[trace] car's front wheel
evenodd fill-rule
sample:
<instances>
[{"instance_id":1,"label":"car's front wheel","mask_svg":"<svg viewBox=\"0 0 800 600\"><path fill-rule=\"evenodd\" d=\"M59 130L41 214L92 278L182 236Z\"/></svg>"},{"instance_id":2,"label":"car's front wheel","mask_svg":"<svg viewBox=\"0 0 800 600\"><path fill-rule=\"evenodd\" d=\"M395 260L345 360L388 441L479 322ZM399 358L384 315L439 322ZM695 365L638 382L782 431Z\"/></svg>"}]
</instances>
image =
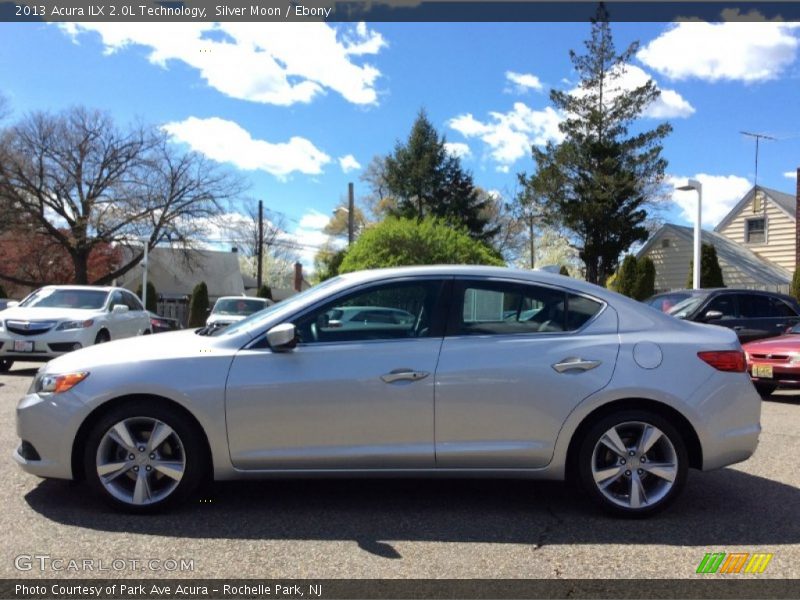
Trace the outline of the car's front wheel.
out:
<instances>
[{"instance_id":1,"label":"car's front wheel","mask_svg":"<svg viewBox=\"0 0 800 600\"><path fill-rule=\"evenodd\" d=\"M110 411L95 424L88 438L84 454L84 465L87 482L106 500L116 507L132 512L152 512L186 499L202 481L207 465L201 434L185 415L171 407L143 400L129 402Z\"/></svg>"},{"instance_id":2,"label":"car's front wheel","mask_svg":"<svg viewBox=\"0 0 800 600\"><path fill-rule=\"evenodd\" d=\"M578 457L579 476L582 485L592 499L605 509L619 516L632 517L648 516L666 508L679 494L685 482L688 468L688 455L684 440L669 420L658 414L642 410L625 410L602 418L592 426L580 446Z\"/></svg>"},{"instance_id":3,"label":"car's front wheel","mask_svg":"<svg viewBox=\"0 0 800 600\"><path fill-rule=\"evenodd\" d=\"M14 361L10 359L0 359L0 372L8 372L13 365Z\"/></svg>"}]
</instances>

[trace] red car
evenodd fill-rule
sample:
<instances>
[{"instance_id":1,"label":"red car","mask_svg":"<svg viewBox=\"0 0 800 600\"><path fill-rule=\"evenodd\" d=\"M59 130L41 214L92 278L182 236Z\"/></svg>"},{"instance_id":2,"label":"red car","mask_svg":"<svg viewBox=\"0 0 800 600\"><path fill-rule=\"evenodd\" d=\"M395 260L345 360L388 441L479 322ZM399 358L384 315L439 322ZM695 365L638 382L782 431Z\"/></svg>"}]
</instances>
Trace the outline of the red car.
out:
<instances>
[{"instance_id":1,"label":"red car","mask_svg":"<svg viewBox=\"0 0 800 600\"><path fill-rule=\"evenodd\" d=\"M756 388L762 396L769 396L778 387L795 387L800 388L800 323L791 328L783 335L776 337L751 342L743 345L747 361L747 369Z\"/></svg>"}]
</instances>

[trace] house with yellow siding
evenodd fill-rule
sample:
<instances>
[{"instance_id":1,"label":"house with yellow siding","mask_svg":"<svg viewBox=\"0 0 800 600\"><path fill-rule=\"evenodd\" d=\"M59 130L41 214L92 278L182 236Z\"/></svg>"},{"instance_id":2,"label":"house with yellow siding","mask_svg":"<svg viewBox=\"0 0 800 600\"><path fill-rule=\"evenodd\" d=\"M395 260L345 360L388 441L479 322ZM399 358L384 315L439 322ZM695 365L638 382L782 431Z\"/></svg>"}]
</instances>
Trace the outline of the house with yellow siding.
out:
<instances>
[{"instance_id":1,"label":"house with yellow siding","mask_svg":"<svg viewBox=\"0 0 800 600\"><path fill-rule=\"evenodd\" d=\"M759 186L750 190L722 220L713 231L702 231L701 241L715 247L726 287L734 287L788 291L796 260L795 229L796 221L795 210L797 199L792 195ZM649 256L656 266L655 289L659 291L685 288L693 258L693 228L666 223L653 235L638 253L638 257Z\"/></svg>"}]
</instances>

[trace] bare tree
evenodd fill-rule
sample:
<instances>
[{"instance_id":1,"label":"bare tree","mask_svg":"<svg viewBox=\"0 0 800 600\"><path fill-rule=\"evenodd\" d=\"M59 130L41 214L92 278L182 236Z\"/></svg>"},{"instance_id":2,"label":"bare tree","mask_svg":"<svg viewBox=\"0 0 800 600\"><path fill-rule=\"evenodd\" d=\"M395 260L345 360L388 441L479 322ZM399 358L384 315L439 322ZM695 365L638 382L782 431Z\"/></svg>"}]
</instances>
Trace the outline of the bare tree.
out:
<instances>
[{"instance_id":1,"label":"bare tree","mask_svg":"<svg viewBox=\"0 0 800 600\"><path fill-rule=\"evenodd\" d=\"M162 131L140 125L122 131L107 114L78 107L56 114L39 112L31 114L3 132L6 149L0 155L0 201L12 205L19 215L18 226L32 233L47 235L70 255L76 283L107 283L127 272L141 261L144 241L150 248L165 240L190 248L203 220L221 212L221 202L236 196L242 191L242 182L198 154L179 152ZM95 248L109 245L129 247L122 264L91 282L88 267L90 257ZM46 282L15 280L20 284L36 286ZM11 280L0 264L0 279Z\"/></svg>"}]
</instances>

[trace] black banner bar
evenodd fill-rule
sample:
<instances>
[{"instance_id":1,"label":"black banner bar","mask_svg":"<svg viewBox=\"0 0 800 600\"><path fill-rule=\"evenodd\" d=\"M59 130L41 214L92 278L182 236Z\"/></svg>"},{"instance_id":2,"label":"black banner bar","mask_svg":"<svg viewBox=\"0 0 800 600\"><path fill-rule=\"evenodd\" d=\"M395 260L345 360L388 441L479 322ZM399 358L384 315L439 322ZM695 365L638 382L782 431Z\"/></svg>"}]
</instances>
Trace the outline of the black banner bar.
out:
<instances>
[{"instance_id":1,"label":"black banner bar","mask_svg":"<svg viewBox=\"0 0 800 600\"><path fill-rule=\"evenodd\" d=\"M212 22L216 21L289 22L319 21L340 22L586 22L596 14L597 2L561 0L517 0L511 1L479 0L368 0L358 1L336 0L188 0L184 2L154 2L150 0L27 0L16 2L0 1L0 21L12 22L39 21L162 22ZM697 19L705 21L756 21L771 20L800 21L800 2L794 0L745 2L721 0L706 1L610 0L607 4L612 22L668 22Z\"/></svg>"},{"instance_id":2,"label":"black banner bar","mask_svg":"<svg viewBox=\"0 0 800 600\"><path fill-rule=\"evenodd\" d=\"M679 598L694 599L716 598L721 599L761 598L768 599L797 599L800 580L763 579L752 575L739 576L699 576L695 579L673 580L668 579L550 580L491 580L479 579L457 580L397 580L307 579L297 580L149 579L145 580L81 579L0 580L0 598L26 600L100 598L127 600L194 598L199 600L214 599L336 600L463 599L504 599L512 600L562 598L585 599L620 598L665 599Z\"/></svg>"}]
</instances>

